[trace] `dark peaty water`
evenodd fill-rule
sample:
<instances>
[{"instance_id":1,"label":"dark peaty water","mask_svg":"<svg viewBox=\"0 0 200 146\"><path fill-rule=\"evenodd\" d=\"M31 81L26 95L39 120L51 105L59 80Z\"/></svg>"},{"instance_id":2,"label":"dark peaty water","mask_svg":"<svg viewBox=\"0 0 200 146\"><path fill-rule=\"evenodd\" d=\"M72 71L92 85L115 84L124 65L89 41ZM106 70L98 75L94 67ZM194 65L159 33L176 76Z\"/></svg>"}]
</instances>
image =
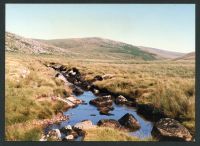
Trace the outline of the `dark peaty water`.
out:
<instances>
[{"instance_id":1,"label":"dark peaty water","mask_svg":"<svg viewBox=\"0 0 200 146\"><path fill-rule=\"evenodd\" d=\"M109 112L114 115L100 115L99 112L95 106L89 104L89 102L92 98L93 99L97 97L90 91L85 91L83 95L77 96L80 99L84 100L87 104L88 105L78 105L77 107L70 109L66 112L63 114L71 116L70 117L70 119L61 123L58 125L55 124L47 128L50 129L55 128L59 128L63 127L67 125L73 125L83 120L87 120L85 119L92 120L93 124L97 124L98 121L102 119L113 119L117 120L127 113L131 113L139 122L141 126L142 127L138 130L134 132L130 132L129 134L141 138L147 138L151 137L151 132L153 125L153 123L149 121L146 120L136 113L136 109L132 107L125 106L113 104L114 110ZM90 116L92 115L97 115L95 116Z\"/></svg>"}]
</instances>

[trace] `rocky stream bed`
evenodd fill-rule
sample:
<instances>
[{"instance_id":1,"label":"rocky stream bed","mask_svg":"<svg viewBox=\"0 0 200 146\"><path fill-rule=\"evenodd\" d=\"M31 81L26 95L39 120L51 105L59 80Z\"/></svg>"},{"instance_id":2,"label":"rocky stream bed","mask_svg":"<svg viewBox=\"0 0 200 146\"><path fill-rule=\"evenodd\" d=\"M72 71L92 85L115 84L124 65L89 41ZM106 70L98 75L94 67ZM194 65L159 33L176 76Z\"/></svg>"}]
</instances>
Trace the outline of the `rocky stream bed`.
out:
<instances>
[{"instance_id":1,"label":"rocky stream bed","mask_svg":"<svg viewBox=\"0 0 200 146\"><path fill-rule=\"evenodd\" d=\"M66 85L71 87L73 91L73 95L69 97L61 98L57 98L54 100L60 100L68 104L72 107L63 113L65 116L70 117L65 121L63 121L58 124L52 124L46 127L44 131L44 134L40 140L45 141L49 139L68 141L81 141L85 134L85 129L92 128L99 126L110 127L124 131L128 132L129 135L138 137L142 139L152 137L160 141L192 141L193 139L191 135L187 129L177 121L166 116L162 112L151 105L140 104L133 100L128 97L109 92L107 89L101 89L92 84L94 82L103 80L107 78L111 78L111 75L100 76L100 75L95 76L93 80L86 81L77 68L68 68L64 65L53 63L45 63L46 66L55 69L57 72L56 77L64 81Z\"/></svg>"}]
</instances>

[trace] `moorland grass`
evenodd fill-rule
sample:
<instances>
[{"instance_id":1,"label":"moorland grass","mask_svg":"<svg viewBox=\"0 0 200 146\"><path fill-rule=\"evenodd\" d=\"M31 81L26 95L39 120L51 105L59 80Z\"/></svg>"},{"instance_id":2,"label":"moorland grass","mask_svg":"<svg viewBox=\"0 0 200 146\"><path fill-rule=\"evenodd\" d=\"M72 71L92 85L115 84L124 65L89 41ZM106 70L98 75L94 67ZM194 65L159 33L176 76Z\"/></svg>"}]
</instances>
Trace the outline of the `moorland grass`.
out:
<instances>
[{"instance_id":1,"label":"moorland grass","mask_svg":"<svg viewBox=\"0 0 200 146\"><path fill-rule=\"evenodd\" d=\"M84 60L63 58L62 60L58 59L54 57L49 57L44 59L47 61L52 61L63 64L69 67L77 67L85 77L88 80L92 79L94 76L99 75L111 74L115 76L113 78L101 81L96 81L94 84L101 88L105 88L112 92L126 96L132 98L137 99L138 102L146 104L150 103L164 111L165 114L172 118L176 118L192 131L194 131L195 125L194 126L195 116L195 64L194 60L180 61L162 60L164 61L140 61L130 60L126 61L122 60L100 60L90 59Z\"/></svg>"},{"instance_id":2,"label":"moorland grass","mask_svg":"<svg viewBox=\"0 0 200 146\"><path fill-rule=\"evenodd\" d=\"M56 107L62 108L61 104L54 105L50 102L43 103L36 100L34 97L45 94L47 96L52 94L65 95L63 84L52 77L56 73L52 70L43 66L42 62L56 62L65 65L69 68L74 67L78 68L88 81L95 76L98 75L113 74L113 78L101 81L96 81L94 84L101 88L105 88L115 93L137 99L138 102L147 104L150 103L163 110L166 115L173 118L177 118L188 128L192 131L194 131L195 127L195 65L194 61L144 61L126 60L128 61L120 60L99 60L91 59L81 60L77 58L73 59L69 57L45 55L30 55L11 53L6 53L6 124L10 125L27 121L27 120L45 118L55 111ZM20 66L25 66L30 70L30 74L25 78L19 78L12 72L19 72ZM31 59L25 59L25 57L29 57ZM67 89L67 93L72 92ZM43 116L39 115L44 112Z\"/></svg>"},{"instance_id":3,"label":"moorland grass","mask_svg":"<svg viewBox=\"0 0 200 146\"><path fill-rule=\"evenodd\" d=\"M28 127L21 126L15 126L16 125L21 124L35 120L38 120L50 118L58 111L65 110L63 109L67 107L62 103L58 101L51 102L51 96L62 96L64 92L66 96L72 93L71 89L67 87L59 80L55 79L55 72L53 69L47 68L37 60L33 58L26 56L26 57L18 55L14 55L6 54L6 65L5 90L5 110L6 140L38 140L38 136L42 131L41 127L36 127L30 123ZM7 130L13 126L15 130Z\"/></svg>"},{"instance_id":4,"label":"moorland grass","mask_svg":"<svg viewBox=\"0 0 200 146\"><path fill-rule=\"evenodd\" d=\"M131 136L124 132L122 132L118 130L110 128L100 127L96 127L98 128L94 128L88 129L86 130L86 134L84 138L82 139L85 141L140 141L142 140L136 137Z\"/></svg>"}]
</instances>

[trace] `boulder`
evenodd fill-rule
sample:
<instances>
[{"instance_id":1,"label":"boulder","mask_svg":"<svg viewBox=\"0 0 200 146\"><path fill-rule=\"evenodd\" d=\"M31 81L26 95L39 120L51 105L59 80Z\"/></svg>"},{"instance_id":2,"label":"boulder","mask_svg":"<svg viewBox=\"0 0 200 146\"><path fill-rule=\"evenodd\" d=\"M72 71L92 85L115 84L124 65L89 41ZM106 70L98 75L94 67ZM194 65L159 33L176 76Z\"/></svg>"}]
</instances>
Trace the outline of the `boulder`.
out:
<instances>
[{"instance_id":1,"label":"boulder","mask_svg":"<svg viewBox=\"0 0 200 146\"><path fill-rule=\"evenodd\" d=\"M84 120L79 123L76 123L73 127L73 129L82 129L80 130L93 128L96 126L94 125L93 125L92 121L88 120Z\"/></svg>"},{"instance_id":2,"label":"boulder","mask_svg":"<svg viewBox=\"0 0 200 146\"><path fill-rule=\"evenodd\" d=\"M108 112L114 109L113 107L101 107L97 109L101 112L98 112L102 115L114 115L112 114L111 114Z\"/></svg>"},{"instance_id":3,"label":"boulder","mask_svg":"<svg viewBox=\"0 0 200 146\"><path fill-rule=\"evenodd\" d=\"M124 104L128 101L127 100L124 96L120 95L115 99L115 103L118 104Z\"/></svg>"},{"instance_id":4,"label":"boulder","mask_svg":"<svg viewBox=\"0 0 200 146\"><path fill-rule=\"evenodd\" d=\"M136 130L140 128L140 125L136 118L132 115L132 114L128 113L126 114L118 120L120 124L124 126L126 128L127 128L132 131L132 130Z\"/></svg>"},{"instance_id":5,"label":"boulder","mask_svg":"<svg viewBox=\"0 0 200 146\"><path fill-rule=\"evenodd\" d=\"M151 133L152 133L152 135L160 140L173 141L191 141L192 139L192 137L188 130L182 125L177 121L173 119L167 118L163 118L159 120L154 126Z\"/></svg>"},{"instance_id":6,"label":"boulder","mask_svg":"<svg viewBox=\"0 0 200 146\"><path fill-rule=\"evenodd\" d=\"M104 96L96 98L92 100L91 99L89 103L98 107L112 106L112 102L113 102L111 97L109 94L108 96Z\"/></svg>"},{"instance_id":7,"label":"boulder","mask_svg":"<svg viewBox=\"0 0 200 146\"><path fill-rule=\"evenodd\" d=\"M121 127L120 123L116 120L112 119L101 119L103 120L99 120L97 124L99 126L107 127L114 128L121 128Z\"/></svg>"}]
</instances>

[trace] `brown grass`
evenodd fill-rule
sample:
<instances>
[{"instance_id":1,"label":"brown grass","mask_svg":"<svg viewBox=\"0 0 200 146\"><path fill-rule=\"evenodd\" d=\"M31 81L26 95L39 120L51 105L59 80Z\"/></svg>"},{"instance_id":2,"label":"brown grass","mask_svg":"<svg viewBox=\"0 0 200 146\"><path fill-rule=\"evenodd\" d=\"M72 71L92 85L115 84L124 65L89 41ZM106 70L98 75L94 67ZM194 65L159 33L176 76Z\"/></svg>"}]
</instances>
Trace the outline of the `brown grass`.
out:
<instances>
[{"instance_id":1,"label":"brown grass","mask_svg":"<svg viewBox=\"0 0 200 146\"><path fill-rule=\"evenodd\" d=\"M63 88L61 83L55 81L52 77L54 71L43 66L39 61L55 62L60 63L69 67L77 67L85 77L88 80L97 75L113 74L115 76L110 79L95 82L95 84L101 88L106 88L112 92L135 98L142 103L151 103L155 106L163 110L165 114L173 118L179 118L183 124L189 128L194 130L195 110L195 65L194 61L156 61L148 62L142 61L138 62L133 60L101 60L89 59L85 60L73 59L69 59L64 57L48 56L49 55L31 56L22 54L18 55L9 53L6 56L6 122L11 124L17 122L15 121L21 122L32 119L37 118L38 108L41 107L39 101L38 102L34 100L35 96L43 94L47 94L50 95L54 93L56 88ZM17 75L11 73L16 73L20 66L26 66L31 70L30 77L23 79L17 77ZM31 112L33 116L24 116ZM12 80L12 78L16 78L21 81L16 82L16 79ZM63 93L62 89L55 93ZM17 106L19 103L22 104L22 108ZM27 56L32 59L23 59ZM67 91L68 94L71 91ZM50 108L50 105L46 106ZM36 88L32 89L36 86Z\"/></svg>"},{"instance_id":2,"label":"brown grass","mask_svg":"<svg viewBox=\"0 0 200 146\"><path fill-rule=\"evenodd\" d=\"M146 141L148 140L149 141L154 139L141 139L131 136L124 132L122 132L118 130L110 128L100 127L96 127L98 128L94 128L86 130L86 134L83 140L86 141Z\"/></svg>"},{"instance_id":3,"label":"brown grass","mask_svg":"<svg viewBox=\"0 0 200 146\"><path fill-rule=\"evenodd\" d=\"M6 94L5 99L5 110L6 132L7 130L6 139L8 140L17 139L26 140L30 140L31 136L31 133L38 132L38 134L41 134L41 129L30 125L26 128L23 126L14 126L15 129L10 131L8 127L15 125L33 121L33 120L50 118L55 115L57 111L63 110L67 108L65 104L58 101L52 101L51 98L53 96L63 96L63 91L67 95L71 94L71 89L67 87L60 81L54 78L55 72L52 68L47 68L36 58L28 56L25 57L20 55L6 54L6 81L5 85L6 89L5 94ZM30 137L27 137L28 133L30 133Z\"/></svg>"}]
</instances>

